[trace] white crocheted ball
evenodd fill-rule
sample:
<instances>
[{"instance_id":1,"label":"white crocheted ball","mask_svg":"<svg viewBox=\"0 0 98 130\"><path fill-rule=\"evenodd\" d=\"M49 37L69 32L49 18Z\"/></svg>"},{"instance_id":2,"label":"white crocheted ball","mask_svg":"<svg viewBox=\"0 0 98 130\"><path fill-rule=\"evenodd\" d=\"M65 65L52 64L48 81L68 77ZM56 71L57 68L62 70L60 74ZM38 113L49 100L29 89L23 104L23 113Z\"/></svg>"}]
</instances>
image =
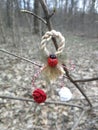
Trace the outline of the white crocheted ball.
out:
<instances>
[{"instance_id":1,"label":"white crocheted ball","mask_svg":"<svg viewBox=\"0 0 98 130\"><path fill-rule=\"evenodd\" d=\"M65 87L62 87L59 91L58 93L60 97L60 100L63 101L67 101L71 100L72 96L72 94L69 88Z\"/></svg>"}]
</instances>

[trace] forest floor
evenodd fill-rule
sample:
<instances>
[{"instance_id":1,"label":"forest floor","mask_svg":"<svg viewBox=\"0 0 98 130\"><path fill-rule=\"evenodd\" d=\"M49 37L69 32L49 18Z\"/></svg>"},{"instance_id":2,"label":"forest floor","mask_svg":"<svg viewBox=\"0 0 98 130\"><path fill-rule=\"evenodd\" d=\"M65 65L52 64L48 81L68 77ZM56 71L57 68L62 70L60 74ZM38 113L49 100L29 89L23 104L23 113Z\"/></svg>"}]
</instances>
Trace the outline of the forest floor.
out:
<instances>
[{"instance_id":1,"label":"forest floor","mask_svg":"<svg viewBox=\"0 0 98 130\"><path fill-rule=\"evenodd\" d=\"M37 105L34 103L22 101L5 99L0 99L0 130L32 130L34 127L34 130L44 130L42 129L49 130L71 130L74 124L78 119L81 112L80 108L71 107L62 105L48 104ZM32 85L32 78L35 73L39 70L39 67L35 66L30 63L9 55L2 52L0 52L0 95L20 97L28 98L32 99L31 94L32 90L34 89ZM70 66L70 60L75 66L75 70L70 71L70 75L75 79L83 79L95 77L98 77L98 39L93 38L80 37L68 32L62 32L66 40L66 44L64 53L65 57L67 54L67 65ZM90 82L82 83L78 83L87 95L91 102L93 106L93 110L89 113L85 113L76 130L98 130L98 80ZM38 50L40 43L40 37L28 35L21 37L17 47L13 46L9 39L7 44L0 44L0 48L4 49L10 52L29 59L42 65L44 63L39 59L40 55ZM70 83L68 79L64 79L64 85L70 89L73 95L72 99L67 103L71 103L85 107L88 104L84 98L74 85ZM56 85L59 89L61 82L62 82L60 78L55 84L50 86L53 88L53 93L48 93L47 87L45 81L40 77L36 80L36 84L40 87L44 87L45 91L47 92L48 98L47 100L51 101L60 101L58 94L56 92Z\"/></svg>"}]
</instances>

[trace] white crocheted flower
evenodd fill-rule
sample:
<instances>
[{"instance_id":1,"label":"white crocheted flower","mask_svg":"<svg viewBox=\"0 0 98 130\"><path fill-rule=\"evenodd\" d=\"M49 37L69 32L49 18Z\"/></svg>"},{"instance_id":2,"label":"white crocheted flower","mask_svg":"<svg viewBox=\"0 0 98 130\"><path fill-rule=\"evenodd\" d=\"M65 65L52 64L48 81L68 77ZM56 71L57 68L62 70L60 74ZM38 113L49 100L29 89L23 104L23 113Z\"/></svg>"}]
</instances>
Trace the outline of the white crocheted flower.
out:
<instances>
[{"instance_id":1,"label":"white crocheted flower","mask_svg":"<svg viewBox=\"0 0 98 130\"><path fill-rule=\"evenodd\" d=\"M62 87L59 91L58 93L60 97L60 100L63 101L67 101L71 100L72 97L72 93L71 93L70 89L66 88L68 87Z\"/></svg>"}]
</instances>

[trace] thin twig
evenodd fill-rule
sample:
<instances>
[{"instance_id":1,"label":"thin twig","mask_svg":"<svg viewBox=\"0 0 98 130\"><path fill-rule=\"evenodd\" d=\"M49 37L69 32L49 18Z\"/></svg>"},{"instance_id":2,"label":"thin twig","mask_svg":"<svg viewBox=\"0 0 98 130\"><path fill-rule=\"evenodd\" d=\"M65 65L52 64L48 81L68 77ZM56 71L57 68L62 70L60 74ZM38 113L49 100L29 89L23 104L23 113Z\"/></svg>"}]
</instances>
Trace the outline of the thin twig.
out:
<instances>
[{"instance_id":1,"label":"thin twig","mask_svg":"<svg viewBox=\"0 0 98 130\"><path fill-rule=\"evenodd\" d=\"M74 82L88 82L98 80L98 77L94 77L96 78L92 78L84 79L74 80Z\"/></svg>"},{"instance_id":2,"label":"thin twig","mask_svg":"<svg viewBox=\"0 0 98 130\"><path fill-rule=\"evenodd\" d=\"M2 49L0 49L0 51L1 51L7 54L11 55L20 59L31 63L39 67L43 67L42 66L28 59L17 55L7 51Z\"/></svg>"},{"instance_id":3,"label":"thin twig","mask_svg":"<svg viewBox=\"0 0 98 130\"><path fill-rule=\"evenodd\" d=\"M71 130L76 130L76 128L84 115L86 111L87 110L83 110L80 115L78 119L74 125L73 126Z\"/></svg>"},{"instance_id":4,"label":"thin twig","mask_svg":"<svg viewBox=\"0 0 98 130\"><path fill-rule=\"evenodd\" d=\"M47 101L43 103L48 104L52 104L63 105L67 106L76 107L83 110L83 107L69 103L62 102L54 101ZM23 101L34 102L34 100L33 99L29 99L25 98L17 97L8 96L0 95L0 98L5 99L16 100Z\"/></svg>"},{"instance_id":5,"label":"thin twig","mask_svg":"<svg viewBox=\"0 0 98 130\"><path fill-rule=\"evenodd\" d=\"M51 14L50 13L48 17L44 17L46 20L47 18L50 19L53 15L54 17L55 11L56 13L55 8Z\"/></svg>"},{"instance_id":6,"label":"thin twig","mask_svg":"<svg viewBox=\"0 0 98 130\"><path fill-rule=\"evenodd\" d=\"M71 82L72 82L81 93L85 98L88 102L90 106L91 108L92 106L92 105L89 99L82 89L83 88L79 88L81 87L75 82L74 81L70 75L69 72L64 64L63 64L65 72L66 72L66 75L70 81Z\"/></svg>"},{"instance_id":7,"label":"thin twig","mask_svg":"<svg viewBox=\"0 0 98 130\"><path fill-rule=\"evenodd\" d=\"M32 12L27 10L21 10L22 13L25 13L30 14L37 18L45 24L47 24L47 23L44 19Z\"/></svg>"},{"instance_id":8,"label":"thin twig","mask_svg":"<svg viewBox=\"0 0 98 130\"><path fill-rule=\"evenodd\" d=\"M49 17L49 13L48 8L45 2L45 0L39 0L40 3L43 9L45 16L47 24L48 30L51 31L52 29L52 24L50 20L51 17ZM53 37L52 40L57 51L58 48L58 45L56 40L57 39Z\"/></svg>"}]
</instances>

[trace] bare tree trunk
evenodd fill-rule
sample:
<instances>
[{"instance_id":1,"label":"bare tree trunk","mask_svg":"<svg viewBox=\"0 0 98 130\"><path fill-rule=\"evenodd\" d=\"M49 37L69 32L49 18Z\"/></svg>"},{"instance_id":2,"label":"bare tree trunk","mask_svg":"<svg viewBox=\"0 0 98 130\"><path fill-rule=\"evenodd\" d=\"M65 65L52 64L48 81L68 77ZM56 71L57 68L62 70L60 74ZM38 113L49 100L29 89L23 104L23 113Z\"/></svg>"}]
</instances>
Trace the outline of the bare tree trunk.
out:
<instances>
[{"instance_id":1,"label":"bare tree trunk","mask_svg":"<svg viewBox=\"0 0 98 130\"><path fill-rule=\"evenodd\" d=\"M83 6L82 13L80 15L80 23L82 32L84 32L85 28L85 22L84 24L85 19L84 21L85 17L85 10L86 4L86 0L83 0Z\"/></svg>"},{"instance_id":2,"label":"bare tree trunk","mask_svg":"<svg viewBox=\"0 0 98 130\"><path fill-rule=\"evenodd\" d=\"M82 24L84 24L84 19L85 13L86 1L88 0L83 0L83 6L82 15L82 19L81 17L82 21Z\"/></svg>"},{"instance_id":3,"label":"bare tree trunk","mask_svg":"<svg viewBox=\"0 0 98 130\"><path fill-rule=\"evenodd\" d=\"M95 4L96 0L92 0L90 7L90 13L89 11L90 15L91 24L93 24L95 20Z\"/></svg>"},{"instance_id":4,"label":"bare tree trunk","mask_svg":"<svg viewBox=\"0 0 98 130\"><path fill-rule=\"evenodd\" d=\"M92 0L90 8L90 12L93 13L95 13L95 4L96 0Z\"/></svg>"},{"instance_id":5,"label":"bare tree trunk","mask_svg":"<svg viewBox=\"0 0 98 130\"><path fill-rule=\"evenodd\" d=\"M30 0L28 0L27 3L27 10L30 10Z\"/></svg>"},{"instance_id":6,"label":"bare tree trunk","mask_svg":"<svg viewBox=\"0 0 98 130\"><path fill-rule=\"evenodd\" d=\"M35 16L34 18L34 33L37 34L39 33L39 21ZM39 1L38 0L34 0L34 13L37 15L39 15Z\"/></svg>"},{"instance_id":7,"label":"bare tree trunk","mask_svg":"<svg viewBox=\"0 0 98 130\"><path fill-rule=\"evenodd\" d=\"M57 0L53 1L56 3L54 5L56 9L57 5Z\"/></svg>"},{"instance_id":8,"label":"bare tree trunk","mask_svg":"<svg viewBox=\"0 0 98 130\"><path fill-rule=\"evenodd\" d=\"M16 31L15 28L15 13L14 4L14 0L12 4L13 4L12 8L13 6L12 11L12 34L13 44L16 48L17 45L16 44L15 31Z\"/></svg>"},{"instance_id":9,"label":"bare tree trunk","mask_svg":"<svg viewBox=\"0 0 98 130\"><path fill-rule=\"evenodd\" d=\"M72 32L73 30L73 12L74 4L74 0L71 0L71 6L69 8L69 18L70 18L69 22L69 26Z\"/></svg>"},{"instance_id":10,"label":"bare tree trunk","mask_svg":"<svg viewBox=\"0 0 98 130\"><path fill-rule=\"evenodd\" d=\"M66 0L65 7L65 14L69 13L68 12L68 0Z\"/></svg>"},{"instance_id":11,"label":"bare tree trunk","mask_svg":"<svg viewBox=\"0 0 98 130\"><path fill-rule=\"evenodd\" d=\"M1 14L1 11L0 14L0 27L1 33L4 43L6 43L6 37L3 25Z\"/></svg>"},{"instance_id":12,"label":"bare tree trunk","mask_svg":"<svg viewBox=\"0 0 98 130\"><path fill-rule=\"evenodd\" d=\"M69 11L71 15L73 15L73 11L74 5L74 0L71 0L71 6Z\"/></svg>"},{"instance_id":13,"label":"bare tree trunk","mask_svg":"<svg viewBox=\"0 0 98 130\"><path fill-rule=\"evenodd\" d=\"M11 10L11 0L7 0L6 3L6 17L7 21L6 25L9 27L13 26L12 25Z\"/></svg>"},{"instance_id":14,"label":"bare tree trunk","mask_svg":"<svg viewBox=\"0 0 98 130\"><path fill-rule=\"evenodd\" d=\"M31 23L30 18L28 14L25 14L25 16L26 24L25 24L29 30L29 32L33 33L32 32L32 21ZM26 3L26 0L23 0L24 8L26 10L30 10L30 0L28 0Z\"/></svg>"}]
</instances>

